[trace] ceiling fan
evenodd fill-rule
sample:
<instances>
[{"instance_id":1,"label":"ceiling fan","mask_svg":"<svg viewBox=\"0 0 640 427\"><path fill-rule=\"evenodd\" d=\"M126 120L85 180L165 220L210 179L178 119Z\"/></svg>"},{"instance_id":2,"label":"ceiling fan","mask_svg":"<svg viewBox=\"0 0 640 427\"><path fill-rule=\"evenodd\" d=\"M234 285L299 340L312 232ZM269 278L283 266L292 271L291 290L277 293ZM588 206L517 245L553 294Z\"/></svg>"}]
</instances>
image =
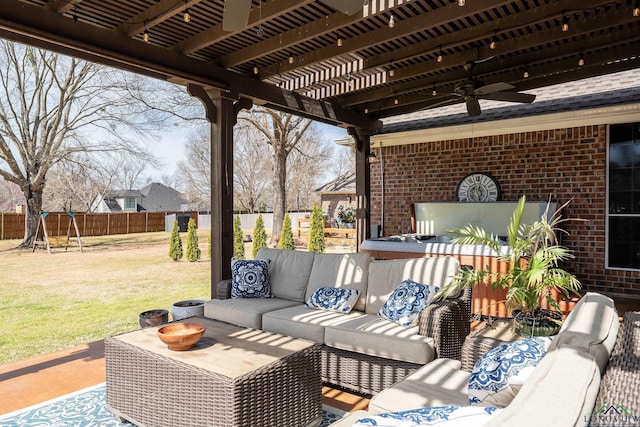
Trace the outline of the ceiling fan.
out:
<instances>
[{"instance_id":1,"label":"ceiling fan","mask_svg":"<svg viewBox=\"0 0 640 427\"><path fill-rule=\"evenodd\" d=\"M252 0L225 0L223 14L223 31L242 31L247 25L252 3ZM362 10L363 5L366 0L321 0L326 4L336 10L348 15L352 15Z\"/></svg>"},{"instance_id":2,"label":"ceiling fan","mask_svg":"<svg viewBox=\"0 0 640 427\"><path fill-rule=\"evenodd\" d=\"M523 103L531 103L535 100L536 95L512 91L515 87L509 83L500 82L486 85L481 81L473 77L473 73L477 67L477 63L485 61L470 61L465 64L465 70L469 71L469 79L455 85L454 92L449 95L458 97L460 101L454 101L453 103L465 101L467 110L469 116L477 116L481 114L481 108L479 103L479 99ZM452 103L451 99L430 106L430 108Z\"/></svg>"}]
</instances>

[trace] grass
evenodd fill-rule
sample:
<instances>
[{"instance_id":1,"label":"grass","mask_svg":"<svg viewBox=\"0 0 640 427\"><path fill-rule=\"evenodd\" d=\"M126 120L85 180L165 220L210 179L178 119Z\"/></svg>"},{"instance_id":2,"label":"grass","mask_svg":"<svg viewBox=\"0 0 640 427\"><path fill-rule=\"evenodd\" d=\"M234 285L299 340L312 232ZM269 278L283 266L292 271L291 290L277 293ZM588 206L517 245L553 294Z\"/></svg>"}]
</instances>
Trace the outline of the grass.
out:
<instances>
[{"instance_id":1,"label":"grass","mask_svg":"<svg viewBox=\"0 0 640 427\"><path fill-rule=\"evenodd\" d=\"M139 328L138 313L151 309L162 308L169 310L172 303L183 299L209 299L211 295L210 276L210 262L207 256L207 230L199 230L199 241L203 256L202 260L192 263L185 260L173 262L168 255L170 233L160 232L83 238L83 253L76 247L69 247L66 252L63 247L52 248L50 256L45 250L17 250L18 240L0 241L0 316L3 320L3 330L0 336L0 364L103 339L107 336ZM186 246L186 232L182 243Z\"/></svg>"}]
</instances>

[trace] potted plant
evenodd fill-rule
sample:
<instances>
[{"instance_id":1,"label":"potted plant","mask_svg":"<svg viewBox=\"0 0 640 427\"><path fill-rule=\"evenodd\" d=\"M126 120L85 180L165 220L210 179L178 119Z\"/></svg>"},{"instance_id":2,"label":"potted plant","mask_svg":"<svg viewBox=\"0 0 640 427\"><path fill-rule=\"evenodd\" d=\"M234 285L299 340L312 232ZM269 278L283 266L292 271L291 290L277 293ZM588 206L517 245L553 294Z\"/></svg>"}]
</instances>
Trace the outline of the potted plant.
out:
<instances>
[{"instance_id":1,"label":"potted plant","mask_svg":"<svg viewBox=\"0 0 640 427\"><path fill-rule=\"evenodd\" d=\"M339 222L346 228L354 228L354 224L356 219L356 211L354 208L350 207L345 208L343 205L339 205L337 209L338 209L338 213L337 217Z\"/></svg>"},{"instance_id":2,"label":"potted plant","mask_svg":"<svg viewBox=\"0 0 640 427\"><path fill-rule=\"evenodd\" d=\"M468 285L474 286L482 283L507 290L505 302L508 309L514 310L512 314L516 331L525 336L555 335L561 324L562 316L559 304L552 296L552 290L556 290L559 295L568 298L579 291L581 285L578 278L558 266L564 261L573 257L571 251L559 244L558 233L567 233L559 227L563 222L576 219L562 218L561 212L570 202L564 204L549 217L549 204L539 220L529 224L521 223L526 201L524 195L519 201L507 228L507 245L500 241L499 237L472 225L449 231L451 235L456 236L453 242L458 244L485 245L500 255L500 260L507 263L509 267L506 272L491 271L488 265L483 269L476 270L470 269L461 271L441 292L441 296L447 296Z\"/></svg>"}]
</instances>

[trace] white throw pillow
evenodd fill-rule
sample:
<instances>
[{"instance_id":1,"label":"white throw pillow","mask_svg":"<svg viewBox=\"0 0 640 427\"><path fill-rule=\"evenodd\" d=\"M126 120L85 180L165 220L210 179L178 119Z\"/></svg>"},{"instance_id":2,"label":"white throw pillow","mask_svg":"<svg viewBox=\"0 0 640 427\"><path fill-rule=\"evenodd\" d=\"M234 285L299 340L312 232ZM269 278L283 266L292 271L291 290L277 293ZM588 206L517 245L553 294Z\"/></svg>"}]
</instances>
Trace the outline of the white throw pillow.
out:
<instances>
[{"instance_id":1,"label":"white throw pillow","mask_svg":"<svg viewBox=\"0 0 640 427\"><path fill-rule=\"evenodd\" d=\"M232 277L231 298L259 298L270 297L269 260L240 260L232 259L231 263Z\"/></svg>"},{"instance_id":2,"label":"white throw pillow","mask_svg":"<svg viewBox=\"0 0 640 427\"><path fill-rule=\"evenodd\" d=\"M406 327L410 326L414 326L417 322L419 314L432 300L439 288L435 286L422 284L416 282L410 279L406 279L393 291L389 298L383 305L378 314L379 317L392 321Z\"/></svg>"},{"instance_id":3,"label":"white throw pillow","mask_svg":"<svg viewBox=\"0 0 640 427\"><path fill-rule=\"evenodd\" d=\"M310 308L339 312L344 313L349 313L353 308L361 292L356 289L351 289L327 287L317 288L307 301L305 305Z\"/></svg>"},{"instance_id":4,"label":"white throw pillow","mask_svg":"<svg viewBox=\"0 0 640 427\"><path fill-rule=\"evenodd\" d=\"M509 405L527 379L545 355L553 337L536 337L507 343L492 349L476 361L469 380L468 394L471 405L495 406L503 408Z\"/></svg>"},{"instance_id":5,"label":"white throw pillow","mask_svg":"<svg viewBox=\"0 0 640 427\"><path fill-rule=\"evenodd\" d=\"M500 409L494 407L466 406L450 405L417 409L369 416L358 420L352 427L368 427L372 426L393 427L441 426L454 427L459 427L478 426L485 425Z\"/></svg>"}]
</instances>

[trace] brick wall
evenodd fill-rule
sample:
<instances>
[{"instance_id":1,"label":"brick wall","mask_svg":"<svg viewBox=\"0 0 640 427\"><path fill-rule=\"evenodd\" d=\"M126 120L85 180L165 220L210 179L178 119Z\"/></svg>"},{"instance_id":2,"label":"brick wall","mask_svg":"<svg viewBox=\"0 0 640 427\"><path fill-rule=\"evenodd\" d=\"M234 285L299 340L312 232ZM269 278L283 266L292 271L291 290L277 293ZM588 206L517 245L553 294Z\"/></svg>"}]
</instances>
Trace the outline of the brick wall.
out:
<instances>
[{"instance_id":1,"label":"brick wall","mask_svg":"<svg viewBox=\"0 0 640 427\"><path fill-rule=\"evenodd\" d=\"M528 200L546 201L551 196L554 201L560 204L574 198L565 213L566 217L582 218L589 221L568 223L563 227L571 234L564 237L564 245L574 250L576 258L564 266L577 276L585 289L612 294L640 295L640 272L605 269L606 171L606 124L573 128L433 142L387 147L375 150L379 162L371 164L371 182L372 224L380 223L381 203L380 160L384 166L384 236L410 231L410 204L414 202L455 201L457 184L467 174L476 171L490 172L499 181L502 201L515 201L524 194Z\"/></svg>"}]
</instances>

